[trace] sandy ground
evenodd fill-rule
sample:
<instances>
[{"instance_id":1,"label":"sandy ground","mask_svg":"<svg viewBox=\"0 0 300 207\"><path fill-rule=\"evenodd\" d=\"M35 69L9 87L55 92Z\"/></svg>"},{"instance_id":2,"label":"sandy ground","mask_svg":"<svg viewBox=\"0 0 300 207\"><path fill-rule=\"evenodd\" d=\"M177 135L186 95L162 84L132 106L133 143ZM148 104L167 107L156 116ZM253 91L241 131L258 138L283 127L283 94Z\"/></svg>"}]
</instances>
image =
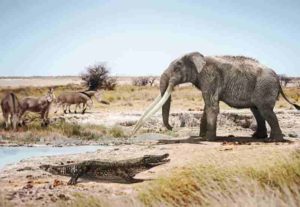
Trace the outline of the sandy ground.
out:
<instances>
[{"instance_id":1,"label":"sandy ground","mask_svg":"<svg viewBox=\"0 0 300 207\"><path fill-rule=\"evenodd\" d=\"M294 139L294 143L279 143L281 144L255 142L243 145L225 145L220 142L177 143L171 144L156 144L156 142L152 142L112 147L95 152L78 155L43 157L22 161L16 165L6 167L1 173L0 182L2 195L13 203L19 206L23 206L33 204L39 206L55 206L61 199L70 202L74 197L75 193L80 193L84 195L91 195L95 196L104 202L108 203L112 206L131 206L134 204L138 206L139 202L137 198L138 190L146 186L152 179L156 179L162 176L166 176L174 170L190 165L195 162L200 162L204 164L210 160L205 158L214 154L220 156L225 153L238 153L243 158L243 154L247 155L244 159L249 159L249 152L251 152L250 156L254 154L259 155L275 147L281 150L290 150L294 148L299 148L300 144L299 139ZM39 165L44 164L56 164L67 163L75 160L78 161L90 159L100 159L117 160L138 157L147 154L162 154L169 153L171 161L166 164L138 174L135 178L144 179L144 182L133 184L123 183L119 180L112 181L90 180L80 179L76 186L70 186L66 185L69 179L68 177L53 175L39 169ZM185 142L189 142L187 138Z\"/></svg>"},{"instance_id":2,"label":"sandy ground","mask_svg":"<svg viewBox=\"0 0 300 207\"><path fill-rule=\"evenodd\" d=\"M142 111L137 111L133 113L125 112L100 112L93 111L83 115L81 114L67 114L63 116L57 117L67 122L83 125L86 124L90 124L110 126L118 125L128 127L124 130L131 130L133 126L142 115ZM218 123L217 134L220 136L227 136L231 135L240 136L250 136L256 128L256 122L252 114L249 109L240 110L232 109L230 110L222 110L218 116ZM199 132L200 119L202 115L203 111L197 112L192 112L183 111L170 114L170 124L174 127L174 131L181 136L197 136ZM276 110L275 112L279 120L282 130L286 137L298 137L300 134L300 112L294 109L292 110ZM141 131L153 132L158 133L167 130L163 127L161 114L157 113L144 124ZM268 132L271 129L267 126Z\"/></svg>"},{"instance_id":3,"label":"sandy ground","mask_svg":"<svg viewBox=\"0 0 300 207\"><path fill-rule=\"evenodd\" d=\"M55 86L61 85L76 84L81 84L82 82L81 78L78 76L60 76L56 77L17 77L19 78L13 77L0 77L0 87L10 87L14 88L19 87L33 86L34 87ZM116 77L117 79L118 85L131 84L133 77L128 77L124 76L126 77ZM157 85L158 81L156 81Z\"/></svg>"},{"instance_id":4,"label":"sandy ground","mask_svg":"<svg viewBox=\"0 0 300 207\"><path fill-rule=\"evenodd\" d=\"M0 78L0 87L10 87L14 88L19 87L24 87L29 86L36 87L51 86L62 85L75 84L79 84L81 83L81 79L80 78L75 76L73 77L67 77L69 76L63 77L38 77L18 78L13 78L15 77L7 78Z\"/></svg>"},{"instance_id":5,"label":"sandy ground","mask_svg":"<svg viewBox=\"0 0 300 207\"><path fill-rule=\"evenodd\" d=\"M57 206L60 201L70 202L76 197L74 193L80 193L84 195L93 195L102 201L108 203L112 206L140 206L137 196L139 191L155 179L166 176L170 173L183 167L195 163L206 163L210 161L209 157L213 155L215 160L222 161L223 157L231 155L239 157L241 165L247 159L267 153L274 149L287 150L300 147L300 112L294 110L280 110L276 111L285 138L293 142L279 143L266 143L261 140L252 139L251 135L254 131L256 125L250 110L222 110L218 117L218 132L219 140L212 142L191 139L199 134L199 125L202 112L178 111L170 115L170 122L174 127L173 132L169 132L162 126L161 115L157 114L148 121L135 137L108 140L109 145L103 149L91 153L57 156L40 157L23 160L18 163L7 166L0 171L0 207L3 200L8 200L17 206L26 206L30 205L41 206ZM162 154L169 153L171 161L166 164L138 174L136 178L145 179L144 182L133 184L124 183L117 181L87 180L83 179L75 186L67 186L68 177L53 175L39 169L41 164L58 164L93 159L101 159L116 160L139 157L148 154ZM107 110L99 112L99 110L93 110L85 114L71 114L50 116L54 120L63 119L67 122L83 125L88 124L95 124L109 126L120 125L126 132L130 132L143 111L116 112ZM44 86L61 85L72 83L80 83L80 79L76 77L60 77L53 79L38 78L0 79L0 87ZM55 137L56 138L43 139L40 144L60 145L75 144L84 144L80 140L66 139ZM130 83L131 79L127 77L122 79L124 84Z\"/></svg>"},{"instance_id":6,"label":"sandy ground","mask_svg":"<svg viewBox=\"0 0 300 207\"><path fill-rule=\"evenodd\" d=\"M261 140L257 140L250 138L256 123L253 121L252 116L248 110L231 110L220 113L218 121L218 132L219 140L214 142L209 142L190 138L199 134L199 118L201 114L192 112L178 113L172 114L170 118L171 124L175 126L174 132L178 138L170 136L159 134L163 129L159 113L153 118L143 127L142 131L150 130L152 133L141 133L135 137L127 139L118 145L111 145L94 153L90 153L58 156L41 157L23 160L19 163L7 166L0 171L0 182L1 188L0 193L6 199L19 206L24 206L33 204L40 206L55 206L61 201L72 202L77 192L84 195L94 195L105 203L106 202L113 206L125 206L140 205L137 197L139 190L146 186L152 179L156 179L162 176L166 176L173 171L187 165L197 162L205 163L209 161L205 158L213 154L222 157L222 153L236 153L241 159L261 153L267 153L267 150L272 149L288 150L294 148L299 148L300 144L299 133L300 135L300 113L295 110L287 110L277 111L278 116L283 132L292 143L266 143ZM67 186L68 177L53 175L39 169L39 166L43 164L65 164L71 162L77 162L90 159L99 159L116 160L139 157L148 154L162 154L169 153L171 161L166 164L138 174L135 178L145 179L145 182L133 184L124 183L120 180L109 181L80 179L76 186ZM93 123L111 125L117 124L126 127L130 130L140 115L141 114L116 113L104 115L100 113L92 113L84 115L74 114L65 115L64 120L71 122L76 122L80 124Z\"/></svg>"}]
</instances>

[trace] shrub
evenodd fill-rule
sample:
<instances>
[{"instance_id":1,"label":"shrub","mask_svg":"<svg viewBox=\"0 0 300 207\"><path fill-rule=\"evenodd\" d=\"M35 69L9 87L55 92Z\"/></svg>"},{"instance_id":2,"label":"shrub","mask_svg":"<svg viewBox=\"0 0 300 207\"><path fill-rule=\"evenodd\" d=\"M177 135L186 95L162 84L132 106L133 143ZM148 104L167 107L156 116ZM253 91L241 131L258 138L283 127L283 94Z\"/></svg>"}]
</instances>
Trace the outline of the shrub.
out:
<instances>
[{"instance_id":1,"label":"shrub","mask_svg":"<svg viewBox=\"0 0 300 207\"><path fill-rule=\"evenodd\" d=\"M104 82L103 87L103 89L108 90L114 90L117 85L117 79L112 77L107 78Z\"/></svg>"},{"instance_id":2,"label":"shrub","mask_svg":"<svg viewBox=\"0 0 300 207\"><path fill-rule=\"evenodd\" d=\"M150 76L140 76L142 77L137 77L132 79L132 84L135 86L145 86L150 85L151 87L154 83L156 79L156 77Z\"/></svg>"},{"instance_id":3,"label":"shrub","mask_svg":"<svg viewBox=\"0 0 300 207\"><path fill-rule=\"evenodd\" d=\"M283 86L287 86L288 83L292 81L292 78L287 76L284 74L280 75L279 74L279 79L281 83Z\"/></svg>"},{"instance_id":4,"label":"shrub","mask_svg":"<svg viewBox=\"0 0 300 207\"><path fill-rule=\"evenodd\" d=\"M125 136L124 132L121 127L117 126L115 126L109 130L109 134L114 137L116 138L123 137Z\"/></svg>"},{"instance_id":5,"label":"shrub","mask_svg":"<svg viewBox=\"0 0 300 207\"><path fill-rule=\"evenodd\" d=\"M84 81L84 85L88 87L88 90L95 90L104 88L105 85L109 78L109 71L105 64L94 64L96 65L87 67L86 72L81 75L82 80Z\"/></svg>"},{"instance_id":6,"label":"shrub","mask_svg":"<svg viewBox=\"0 0 300 207\"><path fill-rule=\"evenodd\" d=\"M149 78L149 85L152 86L154 85L156 78L157 77L152 76L150 77Z\"/></svg>"}]
</instances>

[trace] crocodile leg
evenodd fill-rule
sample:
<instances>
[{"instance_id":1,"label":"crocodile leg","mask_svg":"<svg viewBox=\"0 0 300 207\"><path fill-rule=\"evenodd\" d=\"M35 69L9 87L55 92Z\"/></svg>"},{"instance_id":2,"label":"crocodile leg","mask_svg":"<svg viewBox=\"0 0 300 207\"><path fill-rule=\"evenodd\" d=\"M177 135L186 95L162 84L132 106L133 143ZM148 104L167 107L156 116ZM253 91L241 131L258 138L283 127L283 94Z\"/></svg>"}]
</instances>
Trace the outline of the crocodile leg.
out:
<instances>
[{"instance_id":1,"label":"crocodile leg","mask_svg":"<svg viewBox=\"0 0 300 207\"><path fill-rule=\"evenodd\" d=\"M75 169L71 176L71 178L68 182L67 184L70 185L76 185L77 183L78 178L83 175L88 171L89 167L86 165L82 165L84 166L78 166L76 170Z\"/></svg>"},{"instance_id":2,"label":"crocodile leg","mask_svg":"<svg viewBox=\"0 0 300 207\"><path fill-rule=\"evenodd\" d=\"M75 174L73 175L72 176L70 180L69 180L67 184L70 185L76 185L77 183L77 181L80 176L81 175Z\"/></svg>"},{"instance_id":3,"label":"crocodile leg","mask_svg":"<svg viewBox=\"0 0 300 207\"><path fill-rule=\"evenodd\" d=\"M118 173L119 176L125 180L130 183L134 183L141 182L144 180L139 179L135 179L133 174L127 171L123 170L119 170Z\"/></svg>"}]
</instances>

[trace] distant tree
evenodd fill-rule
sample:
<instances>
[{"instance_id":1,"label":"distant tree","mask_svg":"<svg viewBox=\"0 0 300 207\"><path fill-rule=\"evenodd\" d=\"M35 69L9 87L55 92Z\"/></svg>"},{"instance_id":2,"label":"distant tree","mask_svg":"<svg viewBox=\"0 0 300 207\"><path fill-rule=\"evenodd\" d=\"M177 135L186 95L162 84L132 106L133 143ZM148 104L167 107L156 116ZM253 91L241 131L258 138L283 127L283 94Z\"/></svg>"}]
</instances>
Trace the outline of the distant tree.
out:
<instances>
[{"instance_id":1,"label":"distant tree","mask_svg":"<svg viewBox=\"0 0 300 207\"><path fill-rule=\"evenodd\" d=\"M132 84L135 86L146 86L148 85L153 86L154 83L156 79L156 77L152 76L143 76L139 77L136 77L132 79Z\"/></svg>"},{"instance_id":2,"label":"distant tree","mask_svg":"<svg viewBox=\"0 0 300 207\"><path fill-rule=\"evenodd\" d=\"M297 88L300 88L300 81L299 79L296 83Z\"/></svg>"},{"instance_id":3,"label":"distant tree","mask_svg":"<svg viewBox=\"0 0 300 207\"><path fill-rule=\"evenodd\" d=\"M281 74L280 76L279 74L279 79L282 85L286 87L288 83L292 81L292 78L285 75L286 74Z\"/></svg>"},{"instance_id":4,"label":"distant tree","mask_svg":"<svg viewBox=\"0 0 300 207\"><path fill-rule=\"evenodd\" d=\"M117 79L112 77L107 78L104 82L103 87L103 89L108 90L114 90L117 85Z\"/></svg>"},{"instance_id":5,"label":"distant tree","mask_svg":"<svg viewBox=\"0 0 300 207\"><path fill-rule=\"evenodd\" d=\"M149 78L147 77L136 77L132 79L132 84L135 86L146 86L149 82Z\"/></svg>"},{"instance_id":6,"label":"distant tree","mask_svg":"<svg viewBox=\"0 0 300 207\"><path fill-rule=\"evenodd\" d=\"M87 67L85 72L81 74L81 77L84 82L84 83L88 88L88 90L92 90L103 89L105 85L106 84L107 84L109 77L109 71L106 65L104 64L95 64L95 65Z\"/></svg>"},{"instance_id":7,"label":"distant tree","mask_svg":"<svg viewBox=\"0 0 300 207\"><path fill-rule=\"evenodd\" d=\"M156 77L152 76L150 77L149 78L149 85L152 86L153 86L154 82L155 84Z\"/></svg>"}]
</instances>

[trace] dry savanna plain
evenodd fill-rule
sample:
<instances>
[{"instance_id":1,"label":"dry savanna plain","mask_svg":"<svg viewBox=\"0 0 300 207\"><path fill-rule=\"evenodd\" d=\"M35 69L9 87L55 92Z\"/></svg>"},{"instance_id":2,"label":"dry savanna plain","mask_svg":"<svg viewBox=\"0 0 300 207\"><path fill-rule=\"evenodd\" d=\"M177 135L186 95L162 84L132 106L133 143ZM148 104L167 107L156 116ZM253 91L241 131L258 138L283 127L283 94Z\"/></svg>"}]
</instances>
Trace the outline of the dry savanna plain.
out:
<instances>
[{"instance_id":1,"label":"dry savanna plain","mask_svg":"<svg viewBox=\"0 0 300 207\"><path fill-rule=\"evenodd\" d=\"M52 104L49 116L50 122L49 127L41 127L39 115L32 113L26 113L24 119L27 126L20 127L16 132L4 129L3 119L1 113L0 143L2 147L35 147L46 146L59 147L83 145L102 146L95 152L79 153L64 155L31 157L5 166L0 170L0 206L106 206L295 206L300 206L300 113L280 96L275 108L286 142L269 142L251 137L256 127L256 123L249 109L238 110L221 103L217 132L218 137L217 141L206 141L198 137L200 122L204 106L200 91L190 85L184 85L175 88L172 97L170 120L173 130L168 132L163 126L160 112L149 119L135 135L130 136L134 126L145 110L159 93L158 81L152 86L135 86L131 84L131 77L118 77L116 90L101 90L101 98L110 104L99 103L94 99L93 107L84 114L74 112L73 105L71 109L72 113L64 114L62 108L55 114L56 104ZM39 166L45 164L59 165L93 159L107 160L111 161L135 158L148 154L160 155L169 152L170 162L135 175L144 181L132 184L120 181L108 180L79 179L78 185L67 185L69 177L51 174L42 170ZM53 87L56 96L65 91L85 91L79 77L37 77L33 78L10 78L0 79L0 98L8 91L12 91L20 98L28 96L42 96L46 94L49 87ZM300 104L300 90L298 81L295 80L282 89L292 102Z\"/></svg>"}]
</instances>

